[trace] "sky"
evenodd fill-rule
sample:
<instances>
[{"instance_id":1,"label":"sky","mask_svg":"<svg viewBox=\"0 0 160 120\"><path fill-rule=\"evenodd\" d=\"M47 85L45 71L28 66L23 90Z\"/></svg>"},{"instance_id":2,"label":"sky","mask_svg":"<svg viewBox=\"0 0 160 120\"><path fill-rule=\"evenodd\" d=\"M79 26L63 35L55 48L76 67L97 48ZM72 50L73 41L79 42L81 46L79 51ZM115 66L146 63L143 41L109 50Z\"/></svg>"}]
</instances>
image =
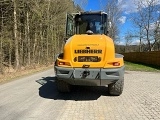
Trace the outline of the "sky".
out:
<instances>
[{"instance_id":1,"label":"sky","mask_svg":"<svg viewBox=\"0 0 160 120\"><path fill-rule=\"evenodd\" d=\"M139 1L137 0L117 0L117 3L121 5L122 13L122 15L120 19L118 20L121 22L120 29L120 34L119 34L121 41L120 40L119 44L124 44L125 40L124 41L124 37L128 30L134 30L134 28L133 24L130 19L130 17L132 13L136 13L137 12L136 7L134 4L134 1ZM79 4L85 11L98 11L103 10L104 7L102 6L106 5L107 1L108 0L85 0L83 1L87 1L87 4L84 5L84 3L82 6L81 2L82 0L75 0L75 2ZM160 0L157 0L157 4L159 4L160 6ZM136 41L135 39L135 45L136 43L137 39ZM159 13L160 15L160 10Z\"/></svg>"}]
</instances>

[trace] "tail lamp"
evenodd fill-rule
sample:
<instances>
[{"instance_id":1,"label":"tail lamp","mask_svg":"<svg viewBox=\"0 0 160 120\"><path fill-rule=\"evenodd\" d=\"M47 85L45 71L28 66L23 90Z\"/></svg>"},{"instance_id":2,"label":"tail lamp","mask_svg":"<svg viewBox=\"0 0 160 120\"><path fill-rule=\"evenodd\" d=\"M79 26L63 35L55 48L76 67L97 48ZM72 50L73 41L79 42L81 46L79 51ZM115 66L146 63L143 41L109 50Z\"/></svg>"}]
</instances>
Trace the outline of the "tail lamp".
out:
<instances>
[{"instance_id":1,"label":"tail lamp","mask_svg":"<svg viewBox=\"0 0 160 120\"><path fill-rule=\"evenodd\" d=\"M58 65L65 65L70 66L70 63L68 62L64 62L58 61Z\"/></svg>"},{"instance_id":2,"label":"tail lamp","mask_svg":"<svg viewBox=\"0 0 160 120\"><path fill-rule=\"evenodd\" d=\"M120 63L118 62L113 62L113 66L120 66Z\"/></svg>"}]
</instances>

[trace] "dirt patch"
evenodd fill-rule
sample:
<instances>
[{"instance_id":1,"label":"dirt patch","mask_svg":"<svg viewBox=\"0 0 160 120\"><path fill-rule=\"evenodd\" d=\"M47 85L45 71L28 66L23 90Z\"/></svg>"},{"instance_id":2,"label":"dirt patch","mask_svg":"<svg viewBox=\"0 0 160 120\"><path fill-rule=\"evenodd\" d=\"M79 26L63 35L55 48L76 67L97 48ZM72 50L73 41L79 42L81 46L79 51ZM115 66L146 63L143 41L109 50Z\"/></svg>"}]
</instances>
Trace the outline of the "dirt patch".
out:
<instances>
[{"instance_id":1,"label":"dirt patch","mask_svg":"<svg viewBox=\"0 0 160 120\"><path fill-rule=\"evenodd\" d=\"M48 66L44 65L38 65L40 66L32 67L25 67L24 69L24 67L17 71L16 71L12 69L11 69L7 72L3 74L0 74L0 84L3 84L7 82L15 80L17 78L27 76L35 73L41 71L48 69L53 67L53 65L46 65Z\"/></svg>"}]
</instances>

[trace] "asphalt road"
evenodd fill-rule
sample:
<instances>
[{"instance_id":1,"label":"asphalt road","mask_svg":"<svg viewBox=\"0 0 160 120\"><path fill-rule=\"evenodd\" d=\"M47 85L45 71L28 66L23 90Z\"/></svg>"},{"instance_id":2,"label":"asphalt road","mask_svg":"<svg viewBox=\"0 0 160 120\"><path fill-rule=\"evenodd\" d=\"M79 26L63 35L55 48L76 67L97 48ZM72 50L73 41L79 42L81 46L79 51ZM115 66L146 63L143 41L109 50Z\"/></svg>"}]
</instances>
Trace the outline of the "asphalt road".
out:
<instances>
[{"instance_id":1,"label":"asphalt road","mask_svg":"<svg viewBox=\"0 0 160 120\"><path fill-rule=\"evenodd\" d=\"M125 83L124 90L122 95L117 97L109 96L107 92L107 88L103 87L74 87L71 93L63 94L58 92L54 80L54 71L55 70L52 69L42 72L14 81L4 84L0 85L0 120L160 120L160 73L142 72L126 71L125 76Z\"/></svg>"}]
</instances>

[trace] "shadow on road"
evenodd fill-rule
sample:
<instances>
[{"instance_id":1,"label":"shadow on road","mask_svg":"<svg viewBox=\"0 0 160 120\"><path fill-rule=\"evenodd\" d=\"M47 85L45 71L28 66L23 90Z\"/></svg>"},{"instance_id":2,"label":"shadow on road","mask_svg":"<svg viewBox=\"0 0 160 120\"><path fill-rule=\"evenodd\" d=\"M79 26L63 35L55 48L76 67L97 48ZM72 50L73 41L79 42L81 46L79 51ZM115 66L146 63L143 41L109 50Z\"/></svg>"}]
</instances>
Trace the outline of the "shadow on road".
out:
<instances>
[{"instance_id":1,"label":"shadow on road","mask_svg":"<svg viewBox=\"0 0 160 120\"><path fill-rule=\"evenodd\" d=\"M74 100L78 101L85 100L97 100L100 96L104 95L102 96L108 96L110 95L106 92L108 92L106 87L96 87L80 86L73 86L71 92L67 93L59 93L57 90L55 81L55 77L44 77L41 79L35 81L42 85L39 89L39 95L44 98L52 99L57 100Z\"/></svg>"}]
</instances>

